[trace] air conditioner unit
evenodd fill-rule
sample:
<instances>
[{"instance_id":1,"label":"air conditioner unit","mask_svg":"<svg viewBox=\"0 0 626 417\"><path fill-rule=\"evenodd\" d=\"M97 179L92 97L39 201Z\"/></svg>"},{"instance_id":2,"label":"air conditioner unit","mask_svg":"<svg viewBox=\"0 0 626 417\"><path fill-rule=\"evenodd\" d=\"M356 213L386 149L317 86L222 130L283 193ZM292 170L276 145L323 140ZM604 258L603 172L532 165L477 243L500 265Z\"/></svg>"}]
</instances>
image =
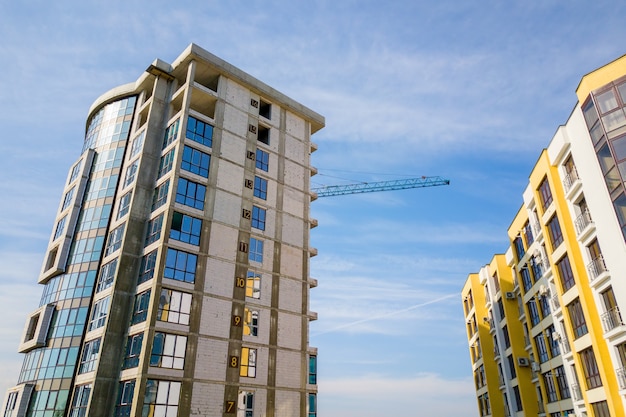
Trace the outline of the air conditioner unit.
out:
<instances>
[{"instance_id":1,"label":"air conditioner unit","mask_svg":"<svg viewBox=\"0 0 626 417\"><path fill-rule=\"evenodd\" d=\"M540 364L536 362L532 362L531 367L532 371L539 372L540 370Z\"/></svg>"},{"instance_id":2,"label":"air conditioner unit","mask_svg":"<svg viewBox=\"0 0 626 417\"><path fill-rule=\"evenodd\" d=\"M517 364L522 367L528 367L530 364L530 362L528 358L523 357L519 357L518 359L517 357Z\"/></svg>"},{"instance_id":3,"label":"air conditioner unit","mask_svg":"<svg viewBox=\"0 0 626 417\"><path fill-rule=\"evenodd\" d=\"M542 284L539 288L539 291L540 295L544 295L544 296L548 294L549 292L549 288Z\"/></svg>"},{"instance_id":4,"label":"air conditioner unit","mask_svg":"<svg viewBox=\"0 0 626 417\"><path fill-rule=\"evenodd\" d=\"M516 299L515 293L513 292L505 292L505 298L510 300L512 299Z\"/></svg>"},{"instance_id":5,"label":"air conditioner unit","mask_svg":"<svg viewBox=\"0 0 626 417\"><path fill-rule=\"evenodd\" d=\"M558 341L562 338L561 337L560 333L559 333L555 331L555 332L552 333L552 337L553 341Z\"/></svg>"}]
</instances>

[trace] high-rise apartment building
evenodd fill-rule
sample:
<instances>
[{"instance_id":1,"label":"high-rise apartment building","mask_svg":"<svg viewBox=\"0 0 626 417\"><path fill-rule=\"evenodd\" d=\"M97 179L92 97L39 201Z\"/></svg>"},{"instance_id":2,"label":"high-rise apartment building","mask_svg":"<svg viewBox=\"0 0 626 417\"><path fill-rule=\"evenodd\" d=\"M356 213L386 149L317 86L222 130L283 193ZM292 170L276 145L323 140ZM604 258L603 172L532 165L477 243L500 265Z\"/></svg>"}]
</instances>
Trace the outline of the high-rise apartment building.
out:
<instances>
[{"instance_id":1,"label":"high-rise apartment building","mask_svg":"<svg viewBox=\"0 0 626 417\"><path fill-rule=\"evenodd\" d=\"M316 349L309 346L309 322L317 317L309 308L309 289L317 284L309 275L309 259L317 253L309 242L309 231L317 222L310 218L310 176L316 172L310 164L310 155L316 148L310 136L323 127L325 118L197 46L191 44L171 65L157 59L135 82L115 88L98 98L89 111L82 153L69 172L38 282L44 286L40 304L27 319L19 350L26 356L16 386L8 391L2 406L2 416L131 416L316 417Z\"/></svg>"},{"instance_id":2,"label":"high-rise apartment building","mask_svg":"<svg viewBox=\"0 0 626 417\"><path fill-rule=\"evenodd\" d=\"M577 90L578 102L566 123L558 128L547 149L543 150L529 178L529 183L523 194L523 204L508 229L509 247L504 255L498 255L477 274L470 274L462 292L480 416L564 416L623 417L626 413L626 327L621 311L626 311L626 134L626 56L583 76Z\"/></svg>"}]
</instances>

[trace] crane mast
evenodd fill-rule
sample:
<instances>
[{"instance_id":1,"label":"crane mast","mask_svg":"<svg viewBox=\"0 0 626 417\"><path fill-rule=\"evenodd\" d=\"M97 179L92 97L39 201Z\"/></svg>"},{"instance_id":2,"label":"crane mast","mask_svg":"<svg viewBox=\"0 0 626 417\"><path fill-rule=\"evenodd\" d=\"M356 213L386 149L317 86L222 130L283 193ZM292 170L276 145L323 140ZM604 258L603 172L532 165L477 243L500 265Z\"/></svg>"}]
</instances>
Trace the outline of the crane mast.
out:
<instances>
[{"instance_id":1,"label":"crane mast","mask_svg":"<svg viewBox=\"0 0 626 417\"><path fill-rule=\"evenodd\" d=\"M363 193L418 188L448 185L451 181L439 176L424 176L418 178L404 179L387 181L373 182L366 182L353 184L325 186L312 188L312 191L316 193L318 197L323 197Z\"/></svg>"}]
</instances>

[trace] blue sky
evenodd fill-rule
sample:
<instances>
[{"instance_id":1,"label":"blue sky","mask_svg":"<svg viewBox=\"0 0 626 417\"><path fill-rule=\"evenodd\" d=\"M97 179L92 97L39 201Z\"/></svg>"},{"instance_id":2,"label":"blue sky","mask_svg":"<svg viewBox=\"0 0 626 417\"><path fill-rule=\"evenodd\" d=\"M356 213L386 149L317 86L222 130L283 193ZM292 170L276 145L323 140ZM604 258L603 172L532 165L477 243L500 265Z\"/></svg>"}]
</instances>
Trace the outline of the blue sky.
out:
<instances>
[{"instance_id":1,"label":"blue sky","mask_svg":"<svg viewBox=\"0 0 626 417\"><path fill-rule=\"evenodd\" d=\"M582 75L626 53L626 3L603 1L498 1L422 0L220 1L29 1L0 3L0 59L2 74L0 93L1 156L0 253L0 393L16 382L22 361L16 350L26 315L36 308L42 289L35 284L68 168L79 155L88 107L103 91L135 80L156 57L171 62L192 41L325 116L328 125L313 138L320 145L312 160L319 170L313 185L335 184L343 177L351 182L392 179L404 176L440 175L452 180L450 186L382 193L323 198L313 204L313 214L321 225L312 231L312 244L320 250L310 269L320 285L312 291L311 309L320 315L311 327L311 345L319 347L319 415L324 417L445 416L477 416L459 294L466 277L506 248L506 229L519 206L530 168L575 104L575 89Z\"/></svg>"}]
</instances>

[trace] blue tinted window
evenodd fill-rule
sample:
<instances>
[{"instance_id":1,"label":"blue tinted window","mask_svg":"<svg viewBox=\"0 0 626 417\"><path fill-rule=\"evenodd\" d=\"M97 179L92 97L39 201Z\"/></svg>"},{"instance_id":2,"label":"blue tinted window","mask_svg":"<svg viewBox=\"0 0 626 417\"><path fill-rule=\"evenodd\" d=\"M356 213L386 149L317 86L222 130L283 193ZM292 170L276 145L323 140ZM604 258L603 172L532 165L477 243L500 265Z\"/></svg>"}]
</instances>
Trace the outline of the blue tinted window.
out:
<instances>
[{"instance_id":1,"label":"blue tinted window","mask_svg":"<svg viewBox=\"0 0 626 417\"><path fill-rule=\"evenodd\" d=\"M170 125L166 130L162 148L164 149L170 144L174 142L177 138L179 124L179 120L178 119Z\"/></svg>"},{"instance_id":2,"label":"blue tinted window","mask_svg":"<svg viewBox=\"0 0 626 417\"><path fill-rule=\"evenodd\" d=\"M204 145L210 147L212 146L213 128L210 124L205 123L193 117L189 116L187 124L186 138L187 138Z\"/></svg>"},{"instance_id":3,"label":"blue tinted window","mask_svg":"<svg viewBox=\"0 0 626 417\"><path fill-rule=\"evenodd\" d=\"M157 178L161 177L170 171L173 166L174 161L175 151L173 148L171 151L170 151L165 155L161 157L159 167Z\"/></svg>"},{"instance_id":4,"label":"blue tinted window","mask_svg":"<svg viewBox=\"0 0 626 417\"><path fill-rule=\"evenodd\" d=\"M204 210L204 202L206 190L205 186L181 177L178 182L176 197L176 202L201 210Z\"/></svg>"},{"instance_id":5,"label":"blue tinted window","mask_svg":"<svg viewBox=\"0 0 626 417\"><path fill-rule=\"evenodd\" d=\"M148 222L148 228L145 243L146 246L150 244L159 240L162 228L163 214L162 214L157 217L153 219Z\"/></svg>"},{"instance_id":6,"label":"blue tinted window","mask_svg":"<svg viewBox=\"0 0 626 417\"><path fill-rule=\"evenodd\" d=\"M266 212L266 210L262 208L255 206L253 206L252 215L252 220L251 225L255 228L261 230L265 230Z\"/></svg>"},{"instance_id":7,"label":"blue tinted window","mask_svg":"<svg viewBox=\"0 0 626 417\"><path fill-rule=\"evenodd\" d=\"M268 199L267 198L267 186L268 182L267 180L257 176L255 176L254 189L254 196L255 196L264 200Z\"/></svg>"},{"instance_id":8,"label":"blue tinted window","mask_svg":"<svg viewBox=\"0 0 626 417\"><path fill-rule=\"evenodd\" d=\"M254 238L250 238L249 253L249 260L257 262L263 262L263 253L264 241Z\"/></svg>"},{"instance_id":9,"label":"blue tinted window","mask_svg":"<svg viewBox=\"0 0 626 417\"><path fill-rule=\"evenodd\" d=\"M193 283L195 280L195 276L197 261L197 255L178 250L172 248L168 248L166 259L166 263L164 271L164 277L180 281Z\"/></svg>"},{"instance_id":10,"label":"blue tinted window","mask_svg":"<svg viewBox=\"0 0 626 417\"><path fill-rule=\"evenodd\" d=\"M268 171L269 161L269 153L266 152L260 149L256 149L256 168L260 169L267 172Z\"/></svg>"},{"instance_id":11,"label":"blue tinted window","mask_svg":"<svg viewBox=\"0 0 626 417\"><path fill-rule=\"evenodd\" d=\"M131 320L131 325L145 321L147 317L148 309L150 300L151 290L147 290L135 296L135 299L133 313Z\"/></svg>"},{"instance_id":12,"label":"blue tinted window","mask_svg":"<svg viewBox=\"0 0 626 417\"><path fill-rule=\"evenodd\" d=\"M138 284L149 280L153 278L157 255L158 251L155 250L147 254L142 257L138 280Z\"/></svg>"},{"instance_id":13,"label":"blue tinted window","mask_svg":"<svg viewBox=\"0 0 626 417\"><path fill-rule=\"evenodd\" d=\"M168 193L169 189L169 179L163 183L156 188L153 196L152 211L163 205L167 202Z\"/></svg>"},{"instance_id":14,"label":"blue tinted window","mask_svg":"<svg viewBox=\"0 0 626 417\"><path fill-rule=\"evenodd\" d=\"M182 169L201 176L208 178L209 169L210 163L210 155L200 151L188 146L184 146L183 155L181 166Z\"/></svg>"},{"instance_id":15,"label":"blue tinted window","mask_svg":"<svg viewBox=\"0 0 626 417\"><path fill-rule=\"evenodd\" d=\"M170 232L170 238L198 246L200 243L200 237L202 226L202 220L183 214L174 211Z\"/></svg>"}]
</instances>

